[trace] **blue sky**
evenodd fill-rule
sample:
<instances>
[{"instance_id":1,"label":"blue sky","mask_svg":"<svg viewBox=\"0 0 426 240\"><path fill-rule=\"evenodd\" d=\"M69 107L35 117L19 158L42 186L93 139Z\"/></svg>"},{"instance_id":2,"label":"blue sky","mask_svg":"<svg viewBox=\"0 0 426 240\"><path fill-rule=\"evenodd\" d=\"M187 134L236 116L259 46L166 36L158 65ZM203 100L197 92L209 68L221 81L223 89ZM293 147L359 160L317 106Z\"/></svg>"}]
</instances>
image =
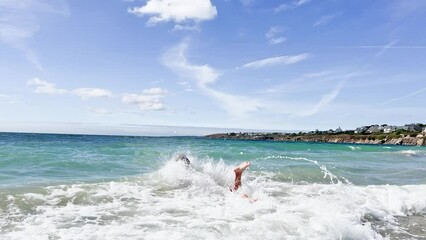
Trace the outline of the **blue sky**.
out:
<instances>
[{"instance_id":1,"label":"blue sky","mask_svg":"<svg viewBox=\"0 0 426 240\"><path fill-rule=\"evenodd\" d=\"M307 130L337 128L352 129L358 126L383 123L399 125L414 122L426 122L426 0L378 0L374 1L324 0L149 0L145 1L117 0L102 1L98 0L0 0L0 131L31 131L90 132L99 125L107 133L110 126L152 125L291 130Z\"/></svg>"}]
</instances>

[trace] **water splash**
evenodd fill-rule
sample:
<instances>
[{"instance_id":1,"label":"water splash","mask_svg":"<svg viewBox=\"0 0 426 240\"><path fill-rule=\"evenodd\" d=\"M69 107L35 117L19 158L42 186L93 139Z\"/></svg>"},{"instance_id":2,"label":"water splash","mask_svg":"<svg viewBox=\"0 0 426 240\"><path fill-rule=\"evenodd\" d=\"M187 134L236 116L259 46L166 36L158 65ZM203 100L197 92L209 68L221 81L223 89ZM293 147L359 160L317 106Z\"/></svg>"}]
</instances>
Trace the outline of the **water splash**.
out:
<instances>
[{"instance_id":1,"label":"water splash","mask_svg":"<svg viewBox=\"0 0 426 240\"><path fill-rule=\"evenodd\" d=\"M401 236L405 238L411 234L421 239L421 233L415 234L409 233L400 224L398 217L420 216L420 222L426 215L426 185L410 186L371 186L363 187L346 184L315 184L297 185L275 181L247 172L246 185L263 194L257 202L251 202L230 191L215 179L221 179L229 166L225 164L204 159L198 161L198 166L191 170L184 166L174 165L176 161L167 161L159 171L122 181L51 186L35 189L31 192L0 194L3 206L0 212L1 239L21 239L31 236L38 239L98 239L137 238L143 235L145 239L154 239L173 236L174 239L289 239L387 239L391 236ZM192 180L186 185L177 185L167 188L167 184L172 184L182 180L187 181L187 174L194 178L200 176L207 181Z\"/></svg>"},{"instance_id":2,"label":"water splash","mask_svg":"<svg viewBox=\"0 0 426 240\"><path fill-rule=\"evenodd\" d=\"M338 177L327 169L328 168L324 165L319 164L317 160L312 160L307 158L301 157L295 157L283 156L280 155L276 156L268 156L260 159L268 160L266 159L283 159L299 161L305 161L311 163L312 163L317 166L320 171L324 174L322 178L329 178L331 184L341 184L342 182L348 184L352 184L349 180L342 176Z\"/></svg>"},{"instance_id":3,"label":"water splash","mask_svg":"<svg viewBox=\"0 0 426 240\"><path fill-rule=\"evenodd\" d=\"M399 151L396 153L411 157L419 157L426 156L426 152L425 151L415 150L402 150L404 151Z\"/></svg>"},{"instance_id":4,"label":"water splash","mask_svg":"<svg viewBox=\"0 0 426 240\"><path fill-rule=\"evenodd\" d=\"M357 146L348 146L352 151L359 150L361 150L361 147Z\"/></svg>"}]
</instances>

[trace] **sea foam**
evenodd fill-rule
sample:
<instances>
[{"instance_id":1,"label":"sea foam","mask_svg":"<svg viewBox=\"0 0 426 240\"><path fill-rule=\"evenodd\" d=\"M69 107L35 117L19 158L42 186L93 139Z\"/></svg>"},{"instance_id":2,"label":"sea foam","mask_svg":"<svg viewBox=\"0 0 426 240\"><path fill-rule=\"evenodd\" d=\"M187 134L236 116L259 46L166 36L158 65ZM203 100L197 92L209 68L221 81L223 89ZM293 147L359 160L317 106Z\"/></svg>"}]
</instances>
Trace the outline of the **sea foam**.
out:
<instances>
[{"instance_id":1,"label":"sea foam","mask_svg":"<svg viewBox=\"0 0 426 240\"><path fill-rule=\"evenodd\" d=\"M402 150L404 151L400 151L397 153L412 157L415 157L426 156L426 152L425 151L415 150Z\"/></svg>"},{"instance_id":2,"label":"sea foam","mask_svg":"<svg viewBox=\"0 0 426 240\"><path fill-rule=\"evenodd\" d=\"M119 181L50 186L36 189L32 192L0 195L2 202L0 226L2 230L1 239L162 239L166 238L181 239L389 239L395 234L404 234L405 227L399 225L398 217L426 216L426 185L409 185L405 186L383 185L357 186L336 180L336 176L317 162L311 162L319 166L318 171L323 171L326 177L335 180L328 184L297 184L279 181L276 175L280 173L247 170L243 175L243 187L237 192L230 192L233 181L233 166L227 165L223 161L215 162L210 159L199 159L191 156L191 167L187 167L181 162L170 159L158 171ZM246 193L250 198L242 197Z\"/></svg>"}]
</instances>

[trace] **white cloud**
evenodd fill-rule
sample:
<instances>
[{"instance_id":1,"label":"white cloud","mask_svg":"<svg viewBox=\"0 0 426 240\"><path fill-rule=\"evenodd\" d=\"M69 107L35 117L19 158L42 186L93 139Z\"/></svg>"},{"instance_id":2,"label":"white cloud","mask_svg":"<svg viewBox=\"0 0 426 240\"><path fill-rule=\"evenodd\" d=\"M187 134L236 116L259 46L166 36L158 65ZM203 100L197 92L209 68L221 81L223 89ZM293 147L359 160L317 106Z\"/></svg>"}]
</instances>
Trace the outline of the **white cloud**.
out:
<instances>
[{"instance_id":1,"label":"white cloud","mask_svg":"<svg viewBox=\"0 0 426 240\"><path fill-rule=\"evenodd\" d=\"M160 101L168 94L168 91L164 89L158 88L151 88L149 89L145 89L142 94L138 95L139 94L131 94L127 93L123 94L122 101L123 103L130 104L135 104L139 106L142 110L166 110L166 106Z\"/></svg>"},{"instance_id":2,"label":"white cloud","mask_svg":"<svg viewBox=\"0 0 426 240\"><path fill-rule=\"evenodd\" d=\"M277 13L279 12L288 10L297 8L298 7L310 2L312 0L295 0L289 3L285 3L280 5L273 10Z\"/></svg>"},{"instance_id":3,"label":"white cloud","mask_svg":"<svg viewBox=\"0 0 426 240\"><path fill-rule=\"evenodd\" d=\"M240 0L241 4L246 7L254 4L255 0Z\"/></svg>"},{"instance_id":4,"label":"white cloud","mask_svg":"<svg viewBox=\"0 0 426 240\"><path fill-rule=\"evenodd\" d=\"M190 63L187 58L186 53L188 46L187 42L184 41L176 46L169 49L164 55L162 59L163 60L163 64L184 78L190 79L195 82L199 90L215 100L232 116L241 117L245 116L247 113L255 111L261 108L261 104L257 99L234 95L212 89L209 85L217 81L220 75L218 71L207 65L198 65Z\"/></svg>"},{"instance_id":5,"label":"white cloud","mask_svg":"<svg viewBox=\"0 0 426 240\"><path fill-rule=\"evenodd\" d=\"M105 108L90 108L90 111L96 114L102 115L106 115L114 113L113 112L112 110Z\"/></svg>"},{"instance_id":6,"label":"white cloud","mask_svg":"<svg viewBox=\"0 0 426 240\"><path fill-rule=\"evenodd\" d=\"M283 56L268 58L247 63L242 66L242 68L258 69L264 67L274 65L288 65L297 63L307 59L311 57L311 55L306 53L297 55L289 56Z\"/></svg>"},{"instance_id":7,"label":"white cloud","mask_svg":"<svg viewBox=\"0 0 426 240\"><path fill-rule=\"evenodd\" d=\"M27 81L27 85L35 87L34 92L38 93L47 94L62 94L71 93L80 97L81 99L86 100L92 98L101 98L112 97L113 95L111 91L103 89L97 88L80 88L70 91L66 89L57 88L56 85L47 81L42 80L38 78L34 78Z\"/></svg>"},{"instance_id":8,"label":"white cloud","mask_svg":"<svg viewBox=\"0 0 426 240\"><path fill-rule=\"evenodd\" d=\"M197 32L201 31L201 29L200 24L196 23L195 24L189 25L176 24L173 29L172 31L199 31Z\"/></svg>"},{"instance_id":9,"label":"white cloud","mask_svg":"<svg viewBox=\"0 0 426 240\"><path fill-rule=\"evenodd\" d=\"M310 2L312 0L298 0L297 2L296 0L296 5L299 6Z\"/></svg>"},{"instance_id":10,"label":"white cloud","mask_svg":"<svg viewBox=\"0 0 426 240\"><path fill-rule=\"evenodd\" d=\"M265 35L266 39L267 39L269 44L274 45L280 44L286 41L288 39L281 35L285 30L284 28L276 26L272 27L271 27Z\"/></svg>"},{"instance_id":11,"label":"white cloud","mask_svg":"<svg viewBox=\"0 0 426 240\"><path fill-rule=\"evenodd\" d=\"M95 88L79 88L72 91L75 95L79 96L81 99L86 100L92 98L101 98L112 97L113 95L111 92L111 91L103 89Z\"/></svg>"},{"instance_id":12,"label":"white cloud","mask_svg":"<svg viewBox=\"0 0 426 240\"><path fill-rule=\"evenodd\" d=\"M178 73L182 76L189 79L196 80L197 84L204 85L215 82L220 75L220 73L214 69L207 65L196 65L189 63L186 56L186 51L189 45L185 42L183 42L176 46L169 49L163 56L162 60L164 65Z\"/></svg>"},{"instance_id":13,"label":"white cloud","mask_svg":"<svg viewBox=\"0 0 426 240\"><path fill-rule=\"evenodd\" d=\"M56 88L55 84L50 83L46 81L42 80L38 78L34 78L27 81L27 85L33 86L35 87L34 92L38 93L53 94L64 94L68 92L68 91L64 89Z\"/></svg>"},{"instance_id":14,"label":"white cloud","mask_svg":"<svg viewBox=\"0 0 426 240\"><path fill-rule=\"evenodd\" d=\"M127 12L140 16L151 15L146 25L155 25L162 22L170 22L181 23L191 21L199 22L213 19L216 17L217 13L216 7L212 5L211 0L148 0L144 6L131 8Z\"/></svg>"},{"instance_id":15,"label":"white cloud","mask_svg":"<svg viewBox=\"0 0 426 240\"><path fill-rule=\"evenodd\" d=\"M157 87L153 88L145 89L143 91L143 94L150 95L154 95L163 96L167 95L168 91L164 89Z\"/></svg>"},{"instance_id":16,"label":"white cloud","mask_svg":"<svg viewBox=\"0 0 426 240\"><path fill-rule=\"evenodd\" d=\"M12 104L19 102L19 100L17 100L21 97L18 95L2 94L0 94L0 102L6 102Z\"/></svg>"},{"instance_id":17,"label":"white cloud","mask_svg":"<svg viewBox=\"0 0 426 240\"><path fill-rule=\"evenodd\" d=\"M29 45L29 40L39 31L40 27L38 16L41 13L54 13L64 15L68 15L69 13L66 3L62 0L22 0L18 1L12 0L0 0L0 41L22 51L27 59L31 63L40 70L43 71L43 68L34 50Z\"/></svg>"}]
</instances>

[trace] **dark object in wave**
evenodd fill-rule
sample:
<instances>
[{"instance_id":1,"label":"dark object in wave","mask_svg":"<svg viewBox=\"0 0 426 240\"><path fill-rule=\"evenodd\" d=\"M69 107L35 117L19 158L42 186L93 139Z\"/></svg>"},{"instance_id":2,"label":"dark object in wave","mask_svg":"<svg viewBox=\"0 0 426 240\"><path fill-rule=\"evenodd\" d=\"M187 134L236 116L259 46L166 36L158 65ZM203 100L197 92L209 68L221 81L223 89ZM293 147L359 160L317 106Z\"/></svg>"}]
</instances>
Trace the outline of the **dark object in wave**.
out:
<instances>
[{"instance_id":1,"label":"dark object in wave","mask_svg":"<svg viewBox=\"0 0 426 240\"><path fill-rule=\"evenodd\" d=\"M177 158L176 157L176 161L184 161L186 165L190 165L190 161L185 154L179 154Z\"/></svg>"}]
</instances>

